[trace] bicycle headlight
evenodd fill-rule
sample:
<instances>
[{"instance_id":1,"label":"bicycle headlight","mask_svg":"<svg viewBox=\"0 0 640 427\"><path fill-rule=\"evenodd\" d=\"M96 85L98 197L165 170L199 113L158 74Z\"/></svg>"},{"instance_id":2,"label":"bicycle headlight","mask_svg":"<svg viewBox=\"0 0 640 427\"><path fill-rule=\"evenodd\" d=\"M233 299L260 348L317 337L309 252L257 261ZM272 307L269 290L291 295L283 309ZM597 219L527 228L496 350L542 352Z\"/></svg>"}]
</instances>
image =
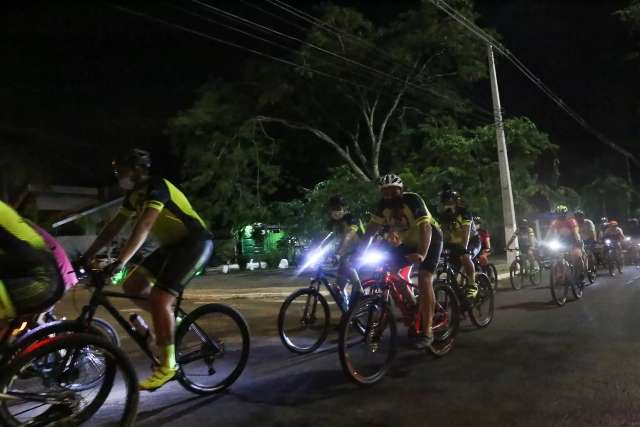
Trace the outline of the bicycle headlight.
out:
<instances>
[{"instance_id":1,"label":"bicycle headlight","mask_svg":"<svg viewBox=\"0 0 640 427\"><path fill-rule=\"evenodd\" d=\"M606 239L605 242L606 245L611 245L611 243L612 243L610 239Z\"/></svg>"},{"instance_id":2,"label":"bicycle headlight","mask_svg":"<svg viewBox=\"0 0 640 427\"><path fill-rule=\"evenodd\" d=\"M559 251L563 249L564 249L564 245L563 245L557 240L553 240L548 242L547 241L546 245L548 248L554 251Z\"/></svg>"},{"instance_id":3,"label":"bicycle headlight","mask_svg":"<svg viewBox=\"0 0 640 427\"><path fill-rule=\"evenodd\" d=\"M312 250L307 256L304 264L300 269L300 272L312 266L316 266L322 262L326 256L326 255L330 249L330 245L328 245Z\"/></svg>"},{"instance_id":4,"label":"bicycle headlight","mask_svg":"<svg viewBox=\"0 0 640 427\"><path fill-rule=\"evenodd\" d=\"M367 251L360 259L360 265L377 265L386 259L386 253L381 251L377 251L373 250L374 251Z\"/></svg>"}]
</instances>

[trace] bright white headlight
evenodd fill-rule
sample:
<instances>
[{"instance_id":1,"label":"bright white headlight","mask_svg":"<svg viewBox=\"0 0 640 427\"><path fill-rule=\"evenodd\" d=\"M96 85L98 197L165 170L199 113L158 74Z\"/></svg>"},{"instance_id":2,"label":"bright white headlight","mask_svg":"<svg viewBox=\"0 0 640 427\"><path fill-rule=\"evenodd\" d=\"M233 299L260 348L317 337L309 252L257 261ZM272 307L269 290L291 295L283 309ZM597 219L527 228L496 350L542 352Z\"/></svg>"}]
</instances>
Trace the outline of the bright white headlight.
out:
<instances>
[{"instance_id":1,"label":"bright white headlight","mask_svg":"<svg viewBox=\"0 0 640 427\"><path fill-rule=\"evenodd\" d=\"M611 240L610 239L606 239L605 242L606 245L610 245L611 244Z\"/></svg>"},{"instance_id":2,"label":"bright white headlight","mask_svg":"<svg viewBox=\"0 0 640 427\"><path fill-rule=\"evenodd\" d=\"M386 257L384 252L378 251L367 251L360 259L360 263L363 265L375 265L381 263Z\"/></svg>"},{"instance_id":3,"label":"bright white headlight","mask_svg":"<svg viewBox=\"0 0 640 427\"><path fill-rule=\"evenodd\" d=\"M564 248L564 246L557 240L553 240L548 242L547 243L547 247L552 250L554 251L558 251Z\"/></svg>"}]
</instances>

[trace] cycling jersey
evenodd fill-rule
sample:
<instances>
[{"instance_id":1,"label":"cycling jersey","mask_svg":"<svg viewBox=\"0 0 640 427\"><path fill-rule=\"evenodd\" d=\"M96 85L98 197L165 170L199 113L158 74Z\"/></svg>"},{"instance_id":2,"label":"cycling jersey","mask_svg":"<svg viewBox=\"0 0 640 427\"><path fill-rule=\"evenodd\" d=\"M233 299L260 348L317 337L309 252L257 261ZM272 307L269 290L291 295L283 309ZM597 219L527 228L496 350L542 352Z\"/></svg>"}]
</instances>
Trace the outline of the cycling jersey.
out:
<instances>
[{"instance_id":1,"label":"cycling jersey","mask_svg":"<svg viewBox=\"0 0 640 427\"><path fill-rule=\"evenodd\" d=\"M581 237L583 241L589 241L589 242L597 240L595 224L589 219L584 219L582 224L579 227L579 232Z\"/></svg>"},{"instance_id":2,"label":"cycling jersey","mask_svg":"<svg viewBox=\"0 0 640 427\"><path fill-rule=\"evenodd\" d=\"M47 252L45 241L23 218L8 205L0 201L0 259L4 259L4 265L0 262L0 271L14 270L16 266L35 265L40 263L42 258L42 254Z\"/></svg>"},{"instance_id":3,"label":"cycling jersey","mask_svg":"<svg viewBox=\"0 0 640 427\"><path fill-rule=\"evenodd\" d=\"M328 222L326 227L328 231L333 232L337 236L342 237L351 232L359 232L359 222L352 214L348 213L349 214L345 214L343 218L339 220L332 219Z\"/></svg>"},{"instance_id":4,"label":"cycling jersey","mask_svg":"<svg viewBox=\"0 0 640 427\"><path fill-rule=\"evenodd\" d=\"M156 238L161 246L172 245L189 236L205 235L209 234L204 222L192 207L185 195L176 187L166 179L154 177L140 188L126 193L123 204L118 214L131 218L141 215L144 210L148 208L158 210L160 214L151 230L152 236Z\"/></svg>"},{"instance_id":5,"label":"cycling jersey","mask_svg":"<svg viewBox=\"0 0 640 427\"><path fill-rule=\"evenodd\" d=\"M414 249L418 247L420 238L419 225L426 223L438 228L440 227L428 210L424 201L418 194L408 192L402 194L402 205L397 209L393 209L385 206L384 201L380 202L371 215L370 223L380 225L389 226L391 232L396 232L401 242L406 246Z\"/></svg>"},{"instance_id":6,"label":"cycling jersey","mask_svg":"<svg viewBox=\"0 0 640 427\"><path fill-rule=\"evenodd\" d=\"M529 227L523 228L525 229L519 227L513 235L518 238L518 244L521 249L526 249L530 248L535 247L536 240L535 235L533 228Z\"/></svg>"},{"instance_id":7,"label":"cycling jersey","mask_svg":"<svg viewBox=\"0 0 640 427\"><path fill-rule=\"evenodd\" d=\"M444 239L447 244L462 245L466 241L467 236L464 230L465 227L469 227L469 241L476 238L478 234L471 212L464 208L458 208L455 213L446 212L442 215L441 219L444 235Z\"/></svg>"},{"instance_id":8,"label":"cycling jersey","mask_svg":"<svg viewBox=\"0 0 640 427\"><path fill-rule=\"evenodd\" d=\"M490 245L491 237L489 231L485 229L478 229L478 233L480 238L482 250L490 250L491 248L491 243Z\"/></svg>"},{"instance_id":9,"label":"cycling jersey","mask_svg":"<svg viewBox=\"0 0 640 427\"><path fill-rule=\"evenodd\" d=\"M559 238L573 240L575 237L575 233L579 228L577 222L572 218L568 218L566 219L557 219L553 221L550 227L550 231L555 232Z\"/></svg>"},{"instance_id":10,"label":"cycling jersey","mask_svg":"<svg viewBox=\"0 0 640 427\"><path fill-rule=\"evenodd\" d=\"M609 226L603 230L603 238L607 238L612 239L617 241L621 241L624 240L624 234L621 228L616 226Z\"/></svg>"},{"instance_id":11,"label":"cycling jersey","mask_svg":"<svg viewBox=\"0 0 640 427\"><path fill-rule=\"evenodd\" d=\"M60 298L64 290L64 285L57 271L55 260L49 251L43 238L22 218L11 207L0 201L0 320L12 317L16 315L37 313L47 308Z\"/></svg>"}]
</instances>

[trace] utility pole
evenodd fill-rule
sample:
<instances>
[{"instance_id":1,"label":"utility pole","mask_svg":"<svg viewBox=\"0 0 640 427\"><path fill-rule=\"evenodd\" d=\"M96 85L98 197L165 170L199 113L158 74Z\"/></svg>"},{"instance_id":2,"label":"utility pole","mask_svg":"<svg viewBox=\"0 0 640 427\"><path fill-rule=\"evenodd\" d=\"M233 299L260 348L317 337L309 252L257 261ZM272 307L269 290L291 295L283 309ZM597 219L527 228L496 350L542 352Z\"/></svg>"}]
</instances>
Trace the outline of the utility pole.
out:
<instances>
[{"instance_id":1,"label":"utility pole","mask_svg":"<svg viewBox=\"0 0 640 427\"><path fill-rule=\"evenodd\" d=\"M632 200L632 196L631 192L633 187L633 184L631 172L631 165L629 157L625 156L626 163L627 177L629 188L626 195L627 197L627 204L626 215L628 220L632 215L632 206L631 208Z\"/></svg>"},{"instance_id":2,"label":"utility pole","mask_svg":"<svg viewBox=\"0 0 640 427\"><path fill-rule=\"evenodd\" d=\"M494 110L494 114L500 175L505 237L505 248L516 228L516 223L508 157L499 93L492 45L488 43L488 56L492 95ZM516 255L512 252L507 252L507 261L509 265L514 261ZM517 239L515 244L518 245Z\"/></svg>"}]
</instances>

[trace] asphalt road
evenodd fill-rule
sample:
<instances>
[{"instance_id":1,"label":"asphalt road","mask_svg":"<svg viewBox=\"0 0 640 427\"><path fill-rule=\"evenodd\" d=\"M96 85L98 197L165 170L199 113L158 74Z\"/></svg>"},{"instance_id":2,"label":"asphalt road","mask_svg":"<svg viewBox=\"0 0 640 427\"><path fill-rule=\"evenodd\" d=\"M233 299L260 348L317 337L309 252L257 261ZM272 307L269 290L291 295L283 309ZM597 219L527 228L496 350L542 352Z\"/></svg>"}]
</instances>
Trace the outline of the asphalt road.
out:
<instances>
[{"instance_id":1,"label":"asphalt road","mask_svg":"<svg viewBox=\"0 0 640 427\"><path fill-rule=\"evenodd\" d=\"M230 280L218 277L200 278L194 285L188 307L218 299L239 309L246 317L252 330L251 356L246 370L230 390L218 396L202 397L191 394L174 382L153 393L141 392L138 420L140 426L349 426L607 426L640 425L640 270L628 267L623 274L612 278L600 276L595 284L587 288L582 299L559 307L552 304L548 287L498 291L495 320L487 329L477 330L467 320L451 354L440 359L412 350L404 338L399 341L402 348L389 374L374 387L362 388L350 383L341 371L333 333L322 348L312 355L298 356L287 351L277 338L276 316L284 294L297 285L294 279L278 287L281 277L235 276L235 284L206 285L211 282ZM143 376L147 374L149 364L128 340L123 340L123 346L131 355ZM90 425L105 425L119 407L116 396ZM68 295L60 310L70 315L75 311L72 297ZM81 291L76 296L76 305L80 305L86 296ZM118 306L126 313L132 311L130 304ZM398 335L405 336L402 326Z\"/></svg>"}]
</instances>

